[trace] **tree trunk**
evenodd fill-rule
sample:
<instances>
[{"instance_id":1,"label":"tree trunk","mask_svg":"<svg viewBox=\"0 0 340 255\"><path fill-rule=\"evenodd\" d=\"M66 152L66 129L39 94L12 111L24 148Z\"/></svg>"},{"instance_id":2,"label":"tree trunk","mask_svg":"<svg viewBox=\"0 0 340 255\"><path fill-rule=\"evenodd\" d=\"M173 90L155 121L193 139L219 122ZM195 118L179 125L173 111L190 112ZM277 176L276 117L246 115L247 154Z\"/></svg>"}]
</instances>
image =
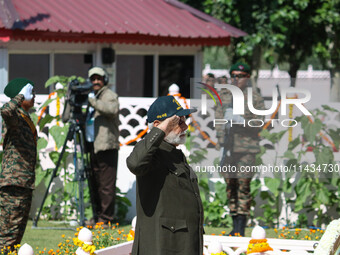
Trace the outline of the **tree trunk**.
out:
<instances>
[{"instance_id":1,"label":"tree trunk","mask_svg":"<svg viewBox=\"0 0 340 255\"><path fill-rule=\"evenodd\" d=\"M297 72L299 68L300 64L295 58L294 61L290 61L289 65L289 69L288 72L290 76L291 81L290 84L291 87L295 87L296 84Z\"/></svg>"},{"instance_id":2,"label":"tree trunk","mask_svg":"<svg viewBox=\"0 0 340 255\"><path fill-rule=\"evenodd\" d=\"M253 80L252 81L252 85L254 89L257 88L258 74L259 76L259 70L261 62L262 50L261 46L255 46L254 51L253 49L252 64L251 62L252 70L252 76Z\"/></svg>"}]
</instances>

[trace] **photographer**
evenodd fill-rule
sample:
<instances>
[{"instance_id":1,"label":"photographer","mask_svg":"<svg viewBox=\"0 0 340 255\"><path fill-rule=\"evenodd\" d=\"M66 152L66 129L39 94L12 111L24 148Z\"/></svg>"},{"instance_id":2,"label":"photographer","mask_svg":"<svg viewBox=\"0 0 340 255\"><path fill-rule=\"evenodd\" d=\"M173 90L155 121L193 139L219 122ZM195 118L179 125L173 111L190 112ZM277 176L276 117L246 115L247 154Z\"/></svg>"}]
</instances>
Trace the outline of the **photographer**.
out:
<instances>
[{"instance_id":1,"label":"photographer","mask_svg":"<svg viewBox=\"0 0 340 255\"><path fill-rule=\"evenodd\" d=\"M118 140L119 136L119 108L118 95L107 86L108 82L108 77L104 69L100 67L93 67L88 71L88 76L93 86L93 92L88 94L89 107L86 124L86 139L89 143L89 147L91 155L91 163L93 172L95 177L93 190L96 204L92 206L96 208L98 218L90 221L89 224L92 225L98 222L103 222L105 225L114 220L115 206L117 169L119 142Z\"/></svg>"}]
</instances>

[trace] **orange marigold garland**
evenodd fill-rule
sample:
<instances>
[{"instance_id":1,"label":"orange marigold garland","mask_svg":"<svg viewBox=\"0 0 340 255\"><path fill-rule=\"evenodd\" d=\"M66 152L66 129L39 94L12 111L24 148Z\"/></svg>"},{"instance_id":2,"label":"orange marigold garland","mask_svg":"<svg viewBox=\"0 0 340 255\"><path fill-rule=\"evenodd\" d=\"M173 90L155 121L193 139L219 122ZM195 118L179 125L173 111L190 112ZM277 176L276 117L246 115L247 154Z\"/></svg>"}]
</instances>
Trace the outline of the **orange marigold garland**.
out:
<instances>
[{"instance_id":1,"label":"orange marigold garland","mask_svg":"<svg viewBox=\"0 0 340 255\"><path fill-rule=\"evenodd\" d=\"M251 239L248 246L247 250L247 254L256 253L260 252L273 251L273 250L269 245L267 242L267 239Z\"/></svg>"},{"instance_id":2,"label":"orange marigold garland","mask_svg":"<svg viewBox=\"0 0 340 255\"><path fill-rule=\"evenodd\" d=\"M131 229L129 232L129 234L127 236L127 241L133 241L135 236L135 234L134 230Z\"/></svg>"},{"instance_id":3,"label":"orange marigold garland","mask_svg":"<svg viewBox=\"0 0 340 255\"><path fill-rule=\"evenodd\" d=\"M261 227L260 226L256 226L253 230L251 235L252 239L249 242L249 244L247 250L247 254L264 252L269 251L273 251L273 250L269 245L267 242L265 230Z\"/></svg>"}]
</instances>

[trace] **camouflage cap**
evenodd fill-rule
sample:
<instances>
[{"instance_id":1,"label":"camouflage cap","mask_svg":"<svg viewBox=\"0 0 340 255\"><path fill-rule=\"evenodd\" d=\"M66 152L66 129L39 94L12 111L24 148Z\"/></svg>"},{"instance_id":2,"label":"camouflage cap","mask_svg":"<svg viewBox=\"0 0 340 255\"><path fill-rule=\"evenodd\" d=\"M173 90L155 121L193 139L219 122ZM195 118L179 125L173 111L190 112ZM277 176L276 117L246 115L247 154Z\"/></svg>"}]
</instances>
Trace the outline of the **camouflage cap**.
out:
<instances>
[{"instance_id":1,"label":"camouflage cap","mask_svg":"<svg viewBox=\"0 0 340 255\"><path fill-rule=\"evenodd\" d=\"M4 94L9 97L12 98L14 98L21 90L24 87L28 84L31 84L34 88L34 84L32 81L25 78L15 78L8 83L4 90Z\"/></svg>"},{"instance_id":2,"label":"camouflage cap","mask_svg":"<svg viewBox=\"0 0 340 255\"><path fill-rule=\"evenodd\" d=\"M231 67L229 71L231 75L232 71L241 71L246 73L251 74L251 70L249 65L245 63L241 62L239 62L235 63L235 64L231 66Z\"/></svg>"}]
</instances>

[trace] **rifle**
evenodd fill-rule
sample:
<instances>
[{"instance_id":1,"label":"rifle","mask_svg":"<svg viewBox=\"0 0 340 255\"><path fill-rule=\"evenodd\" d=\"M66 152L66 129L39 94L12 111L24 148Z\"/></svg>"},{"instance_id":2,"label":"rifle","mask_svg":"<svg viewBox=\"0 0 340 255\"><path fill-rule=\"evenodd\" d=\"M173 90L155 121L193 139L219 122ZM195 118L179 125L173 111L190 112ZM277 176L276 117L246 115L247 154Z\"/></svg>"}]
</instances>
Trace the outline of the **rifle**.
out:
<instances>
[{"instance_id":1,"label":"rifle","mask_svg":"<svg viewBox=\"0 0 340 255\"><path fill-rule=\"evenodd\" d=\"M223 168L223 166L225 166L226 161L226 157L231 155L233 143L233 129L230 124L227 124L225 130L224 140L223 147L222 155L220 163L221 168Z\"/></svg>"},{"instance_id":2,"label":"rifle","mask_svg":"<svg viewBox=\"0 0 340 255\"><path fill-rule=\"evenodd\" d=\"M226 161L226 157L231 155L232 150L234 141L233 142L234 133L233 126L232 128L230 121L232 120L230 119L226 125L225 129L225 133L224 138L222 155L220 163L220 167L223 168L223 166L225 166ZM230 106L233 104L231 102ZM228 107L230 108L232 107Z\"/></svg>"}]
</instances>

